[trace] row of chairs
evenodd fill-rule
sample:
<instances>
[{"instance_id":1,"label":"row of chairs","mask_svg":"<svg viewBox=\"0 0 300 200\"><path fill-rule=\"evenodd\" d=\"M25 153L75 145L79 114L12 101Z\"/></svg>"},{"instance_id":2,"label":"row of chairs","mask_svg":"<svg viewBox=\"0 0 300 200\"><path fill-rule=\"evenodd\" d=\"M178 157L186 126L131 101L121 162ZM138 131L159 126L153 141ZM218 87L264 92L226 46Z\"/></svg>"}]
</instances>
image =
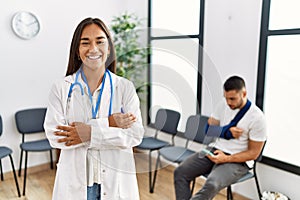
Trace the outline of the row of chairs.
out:
<instances>
[{"instance_id":1,"label":"row of chairs","mask_svg":"<svg viewBox=\"0 0 300 200\"><path fill-rule=\"evenodd\" d=\"M174 139L178 132L177 128L180 118L180 114L179 112L167 109L159 109L155 118L154 126L156 130L154 137L144 137L142 143L137 148L145 150L149 150L149 182L150 192L153 193L160 160L160 156L169 161L180 164L182 162L189 156L195 152L189 148L189 142L192 141L203 144L204 143L205 133L204 129L208 119L208 117L199 115L194 115L189 117L186 124L186 128L184 134L186 141L185 147L177 146L175 144ZM32 152L49 151L51 163L50 164L51 169L53 169L52 149L47 139L25 142L25 135L35 133L44 132L43 126L46 110L46 108L35 108L33 109L27 109L16 112L15 117L17 129L22 135L22 142L20 145L21 151L19 173L18 175L21 176L23 152L25 152L25 166L24 171L23 194L25 196L26 180L27 170L28 152ZM18 194L20 197L20 192L13 161L11 154L12 154L12 150L8 147L0 146L0 158L1 180L3 180L2 164L1 162L2 158L9 156L11 163ZM255 162L253 169L253 173L249 171L245 176L241 178L238 182L242 182L251 178L255 178L258 194L261 198L261 194L256 173L256 163L262 159L262 153ZM171 144L163 140L158 139L159 132L163 132L172 135L172 140ZM158 154L153 177L152 176L152 157L151 153L156 150L158 150ZM232 199L231 186L227 186L227 199ZM2 135L3 129L1 115L0 118L0 136ZM195 181L194 179L191 191L193 191Z\"/></svg>"},{"instance_id":2,"label":"row of chairs","mask_svg":"<svg viewBox=\"0 0 300 200\"><path fill-rule=\"evenodd\" d=\"M15 114L15 120L17 129L20 134L22 134L22 140L20 146L21 151L19 167L18 176L21 176L23 156L24 151L25 153L24 179L23 182L23 195L25 195L26 184L27 172L28 152L37 152L50 151L50 166L53 170L53 165L52 148L49 143L48 139L44 139L32 141L25 141L25 135L29 134L40 133L44 132L43 126L46 112L46 108L31 108L33 109L28 109L17 111ZM1 178L2 182L4 180L2 166L2 158L9 156L11 163L13 173L18 194L19 198L21 196L13 161L11 154L12 154L12 150L8 147L4 146L0 146L0 160ZM3 123L0 115L0 136L2 135L3 129Z\"/></svg>"},{"instance_id":3,"label":"row of chairs","mask_svg":"<svg viewBox=\"0 0 300 200\"><path fill-rule=\"evenodd\" d=\"M153 193L157 174L158 170L158 167L161 163L160 157L162 157L168 161L179 164L191 155L196 151L189 149L189 145L190 141L206 145L207 141L205 139L205 127L208 120L208 116L194 115L190 116L187 120L186 124L186 128L183 136L186 140L185 146L179 146L175 144L174 139L178 133L177 128L180 118L180 113L176 111L167 109L159 109L156 115L154 125L155 131L155 135L152 137L144 137L141 144L135 148L149 151L149 189L150 193ZM259 200L262 196L259 185L258 180L256 173L256 163L262 159L262 151L260 155L255 161L253 169L249 171L246 175L236 182L237 183L245 181L254 177L259 198ZM171 143L165 141L158 138L158 135L160 132L171 135ZM157 151L157 155L154 173L152 178L152 158L151 154L153 151ZM229 200L233 199L231 184L227 188L227 199ZM195 178L192 184L191 192L192 194L195 184ZM208 175L204 175L205 179Z\"/></svg>"}]
</instances>

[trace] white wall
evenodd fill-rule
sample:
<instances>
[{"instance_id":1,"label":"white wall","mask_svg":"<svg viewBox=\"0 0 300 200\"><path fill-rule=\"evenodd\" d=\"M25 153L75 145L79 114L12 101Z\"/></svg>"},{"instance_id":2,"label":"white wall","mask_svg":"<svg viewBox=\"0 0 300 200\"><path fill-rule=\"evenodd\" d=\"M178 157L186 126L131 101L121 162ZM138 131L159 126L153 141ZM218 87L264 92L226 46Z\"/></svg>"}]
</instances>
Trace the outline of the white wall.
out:
<instances>
[{"instance_id":1,"label":"white wall","mask_svg":"<svg viewBox=\"0 0 300 200\"><path fill-rule=\"evenodd\" d=\"M0 89L1 93L0 106L0 111L3 121L3 134L0 139L0 144L8 146L13 149L13 156L16 168L19 166L19 162L21 135L17 132L14 119L14 114L17 110L22 109L36 107L43 107L47 105L49 91L52 84L55 80L63 77L65 73L67 64L70 42L74 31L78 23L83 19L87 17L99 17L109 24L112 17L125 11L136 12L141 18L147 18L147 0L91 0L81 1L67 0L63 1L57 0L40 1L36 0L5 0L1 1L0 12L0 53L2 62L0 66ZM30 40L23 40L17 37L13 32L11 28L11 20L14 13L20 10L24 10L32 12L37 15L41 23L41 30L37 37ZM33 166L49 162L49 153L30 153L28 165ZM8 160L2 160L4 172L12 170ZM33 138L42 138L41 134Z\"/></svg>"},{"instance_id":2,"label":"white wall","mask_svg":"<svg viewBox=\"0 0 300 200\"><path fill-rule=\"evenodd\" d=\"M206 1L204 37L204 51L205 51L203 72L204 78L204 84L202 102L202 113L209 115L212 111L212 105L219 101L223 96L223 92L222 85L227 78L232 75L240 75L246 80L246 84L248 95L251 101L255 101L257 66L260 28L261 0L248 0L244 1L234 0L227 0L225 1L215 0Z\"/></svg>"}]
</instances>

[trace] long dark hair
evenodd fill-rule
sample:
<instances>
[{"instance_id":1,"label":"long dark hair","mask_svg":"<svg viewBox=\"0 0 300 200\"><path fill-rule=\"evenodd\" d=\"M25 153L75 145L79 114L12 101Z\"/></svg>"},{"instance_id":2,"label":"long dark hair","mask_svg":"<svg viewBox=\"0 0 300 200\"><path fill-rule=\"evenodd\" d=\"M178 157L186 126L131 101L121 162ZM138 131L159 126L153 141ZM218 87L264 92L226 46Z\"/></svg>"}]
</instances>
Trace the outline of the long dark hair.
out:
<instances>
[{"instance_id":1,"label":"long dark hair","mask_svg":"<svg viewBox=\"0 0 300 200\"><path fill-rule=\"evenodd\" d=\"M94 24L98 25L104 32L105 33L109 43L110 51L109 56L106 61L105 66L109 70L114 73L116 72L116 61L115 56L116 58L115 49L112 40L111 35L107 27L104 23L104 22L97 18L87 18L83 20L82 20L77 27L74 32L71 44L69 58L67 72L66 71L66 76L70 75L74 73L79 69L82 64L82 60L78 59L80 40L83 30L87 25Z\"/></svg>"}]
</instances>

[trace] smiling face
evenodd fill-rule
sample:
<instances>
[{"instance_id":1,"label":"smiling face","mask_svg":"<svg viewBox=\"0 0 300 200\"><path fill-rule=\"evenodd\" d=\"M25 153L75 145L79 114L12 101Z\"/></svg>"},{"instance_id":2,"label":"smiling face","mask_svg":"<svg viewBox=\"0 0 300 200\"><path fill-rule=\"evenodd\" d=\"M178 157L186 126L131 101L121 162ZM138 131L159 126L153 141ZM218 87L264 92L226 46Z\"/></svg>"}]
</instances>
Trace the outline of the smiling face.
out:
<instances>
[{"instance_id":1,"label":"smiling face","mask_svg":"<svg viewBox=\"0 0 300 200\"><path fill-rule=\"evenodd\" d=\"M81 61L82 59L83 66L93 71L104 70L105 68L105 63L108 57L109 51L109 44L108 39L105 33L98 25L94 24L89 24L91 25L88 25L84 28L80 38L79 50L79 54Z\"/></svg>"}]
</instances>

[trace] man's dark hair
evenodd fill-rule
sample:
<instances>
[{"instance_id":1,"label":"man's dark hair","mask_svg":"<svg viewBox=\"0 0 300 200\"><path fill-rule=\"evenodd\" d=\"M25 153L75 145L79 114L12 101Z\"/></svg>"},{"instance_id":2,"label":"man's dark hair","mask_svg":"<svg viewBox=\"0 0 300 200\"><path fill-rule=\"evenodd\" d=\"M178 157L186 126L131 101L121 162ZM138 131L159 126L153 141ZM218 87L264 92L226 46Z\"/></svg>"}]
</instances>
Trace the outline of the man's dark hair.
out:
<instances>
[{"instance_id":1,"label":"man's dark hair","mask_svg":"<svg viewBox=\"0 0 300 200\"><path fill-rule=\"evenodd\" d=\"M224 84L224 90L227 92L233 90L239 91L243 89L244 87L245 89L245 83L243 79L241 77L237 76L232 76L226 80Z\"/></svg>"}]
</instances>

